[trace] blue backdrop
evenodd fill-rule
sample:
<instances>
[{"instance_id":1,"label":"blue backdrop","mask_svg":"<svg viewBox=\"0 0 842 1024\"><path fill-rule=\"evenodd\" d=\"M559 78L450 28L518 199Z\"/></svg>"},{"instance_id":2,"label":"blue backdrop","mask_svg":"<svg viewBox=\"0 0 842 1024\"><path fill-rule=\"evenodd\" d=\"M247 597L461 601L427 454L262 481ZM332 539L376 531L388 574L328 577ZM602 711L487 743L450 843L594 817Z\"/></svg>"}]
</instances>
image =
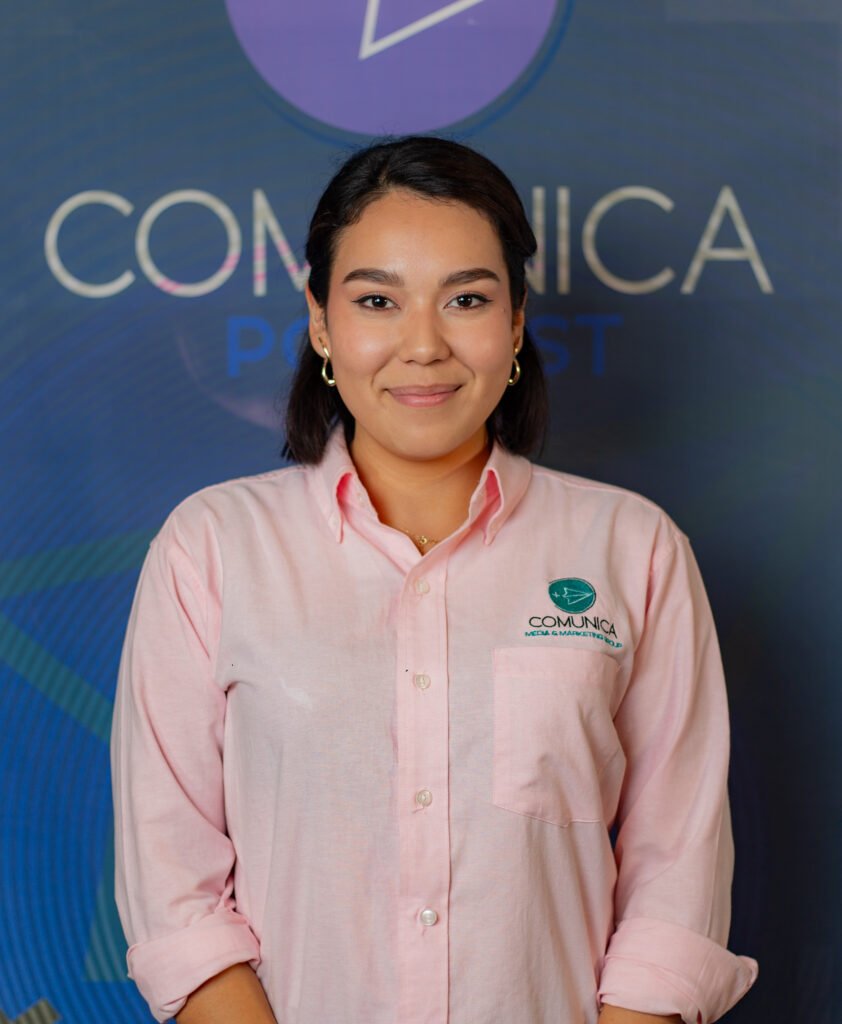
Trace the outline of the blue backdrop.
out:
<instances>
[{"instance_id":1,"label":"blue backdrop","mask_svg":"<svg viewBox=\"0 0 842 1024\"><path fill-rule=\"evenodd\" d=\"M728 1020L834 1022L842 963L840 674L833 640L840 582L840 288L840 6L830 0L456 0L312 0L307 3L32 0L5 11L2 39L2 238L0 606L2 884L0 900L0 1019L149 1022L148 1010L125 973L125 944L113 901L113 837L107 742L119 653L137 575L149 539L179 499L210 482L276 467L282 437L276 403L290 377L305 312L303 243L311 206L343 155L378 132L437 131L477 146L508 170L530 212L541 246L530 270L530 322L546 361L552 397L552 436L540 462L631 488L659 502L691 538L709 591L729 683L733 736L731 791L737 859L730 947L760 960L761 978Z\"/></svg>"}]
</instances>

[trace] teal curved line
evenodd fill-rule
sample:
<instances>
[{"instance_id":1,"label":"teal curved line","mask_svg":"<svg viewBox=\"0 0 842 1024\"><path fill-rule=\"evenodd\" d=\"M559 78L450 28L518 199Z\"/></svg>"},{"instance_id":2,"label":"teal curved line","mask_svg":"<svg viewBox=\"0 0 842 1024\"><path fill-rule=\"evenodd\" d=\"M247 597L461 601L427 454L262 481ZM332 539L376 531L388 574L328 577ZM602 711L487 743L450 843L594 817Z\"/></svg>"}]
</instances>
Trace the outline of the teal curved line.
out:
<instances>
[{"instance_id":1,"label":"teal curved line","mask_svg":"<svg viewBox=\"0 0 842 1024\"><path fill-rule=\"evenodd\" d=\"M0 598L49 589L80 581L98 578L138 568L156 531L145 529L66 547L44 550L31 555L0 562ZM113 705L80 675L67 667L0 612L0 660L107 747L110 740ZM86 980L127 982L126 944L114 899L114 844L112 819L107 848L96 896L96 905L85 956ZM7 1018L0 1012L0 1024Z\"/></svg>"},{"instance_id":2,"label":"teal curved line","mask_svg":"<svg viewBox=\"0 0 842 1024\"><path fill-rule=\"evenodd\" d=\"M35 592L136 569L141 565L156 530L144 529L89 542L41 551L31 555L0 562L0 599ZM107 746L110 740L113 705L82 677L62 663L0 612L0 659L62 711ZM114 844L112 819L85 955L85 976L88 981L127 982L126 943L114 900ZM5 1020L0 1010L0 1024Z\"/></svg>"},{"instance_id":3,"label":"teal curved line","mask_svg":"<svg viewBox=\"0 0 842 1024\"><path fill-rule=\"evenodd\" d=\"M109 744L112 713L112 702L103 696L86 680L63 664L0 612L0 661L4 662L76 722L105 744Z\"/></svg>"},{"instance_id":4,"label":"teal curved line","mask_svg":"<svg viewBox=\"0 0 842 1024\"><path fill-rule=\"evenodd\" d=\"M144 558L150 542L157 531L145 529L117 535L102 539L54 549L44 550L31 555L0 562L0 599L64 585L70 583L93 579L139 567Z\"/></svg>"}]
</instances>

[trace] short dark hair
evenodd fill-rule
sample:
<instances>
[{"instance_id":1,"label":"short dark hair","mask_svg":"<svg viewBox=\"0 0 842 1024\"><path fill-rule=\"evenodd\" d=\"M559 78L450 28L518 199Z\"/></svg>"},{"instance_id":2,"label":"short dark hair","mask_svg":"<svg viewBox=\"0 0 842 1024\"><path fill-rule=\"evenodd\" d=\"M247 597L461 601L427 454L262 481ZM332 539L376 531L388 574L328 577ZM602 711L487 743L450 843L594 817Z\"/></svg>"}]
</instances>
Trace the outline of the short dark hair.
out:
<instances>
[{"instance_id":1,"label":"short dark hair","mask_svg":"<svg viewBox=\"0 0 842 1024\"><path fill-rule=\"evenodd\" d=\"M500 239L508 272L513 308L521 308L526 296L526 260L534 254L537 244L522 203L511 181L491 160L464 144L434 136L408 136L375 143L352 154L341 166L323 192L311 220L305 253L310 266L309 287L319 306L326 307L330 276L340 232L358 220L366 206L395 188L406 189L426 198L462 202L489 218ZM286 440L282 450L283 457L303 464L320 462L330 433L337 421L342 423L349 444L354 435L354 419L335 388L328 388L321 379L322 360L314 351L305 330L288 398L286 412ZM539 444L543 448L548 420L548 395L540 355L526 328L518 358L522 373L518 384L507 388L486 424L490 437L515 454L529 455Z\"/></svg>"}]
</instances>

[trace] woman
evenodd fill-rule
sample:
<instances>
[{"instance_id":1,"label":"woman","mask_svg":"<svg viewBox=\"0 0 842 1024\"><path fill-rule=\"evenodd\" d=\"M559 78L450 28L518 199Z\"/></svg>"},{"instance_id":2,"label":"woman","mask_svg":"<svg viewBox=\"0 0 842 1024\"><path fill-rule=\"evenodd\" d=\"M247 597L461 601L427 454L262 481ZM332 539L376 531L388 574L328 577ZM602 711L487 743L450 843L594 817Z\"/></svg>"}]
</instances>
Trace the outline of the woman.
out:
<instances>
[{"instance_id":1,"label":"woman","mask_svg":"<svg viewBox=\"0 0 842 1024\"><path fill-rule=\"evenodd\" d=\"M307 245L309 328L288 402L286 453L296 465L206 488L178 505L153 541L141 574L121 662L112 738L116 848L116 899L127 938L129 971L158 1021L305 1024L637 1024L715 1021L748 990L758 964L727 950L733 853L727 797L728 713L721 663L710 610L688 539L659 507L633 492L534 465L527 458L541 440L547 417L546 385L525 321L525 264L536 244L512 183L485 157L451 141L411 136L352 155L329 184L313 216Z\"/></svg>"}]
</instances>

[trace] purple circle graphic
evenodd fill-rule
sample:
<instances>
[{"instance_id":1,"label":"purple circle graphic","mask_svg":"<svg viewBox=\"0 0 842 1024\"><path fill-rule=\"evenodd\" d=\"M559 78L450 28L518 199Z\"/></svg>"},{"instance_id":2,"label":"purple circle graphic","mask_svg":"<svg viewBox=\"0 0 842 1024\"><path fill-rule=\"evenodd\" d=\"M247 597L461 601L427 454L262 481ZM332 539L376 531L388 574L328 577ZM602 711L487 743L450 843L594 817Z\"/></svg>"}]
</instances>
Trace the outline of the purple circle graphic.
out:
<instances>
[{"instance_id":1,"label":"purple circle graphic","mask_svg":"<svg viewBox=\"0 0 842 1024\"><path fill-rule=\"evenodd\" d=\"M530 65L570 0L452 0L231 0L226 0L228 15L245 54L266 82L289 103L317 120L348 131L376 135L431 131L474 115L510 88Z\"/></svg>"}]
</instances>

